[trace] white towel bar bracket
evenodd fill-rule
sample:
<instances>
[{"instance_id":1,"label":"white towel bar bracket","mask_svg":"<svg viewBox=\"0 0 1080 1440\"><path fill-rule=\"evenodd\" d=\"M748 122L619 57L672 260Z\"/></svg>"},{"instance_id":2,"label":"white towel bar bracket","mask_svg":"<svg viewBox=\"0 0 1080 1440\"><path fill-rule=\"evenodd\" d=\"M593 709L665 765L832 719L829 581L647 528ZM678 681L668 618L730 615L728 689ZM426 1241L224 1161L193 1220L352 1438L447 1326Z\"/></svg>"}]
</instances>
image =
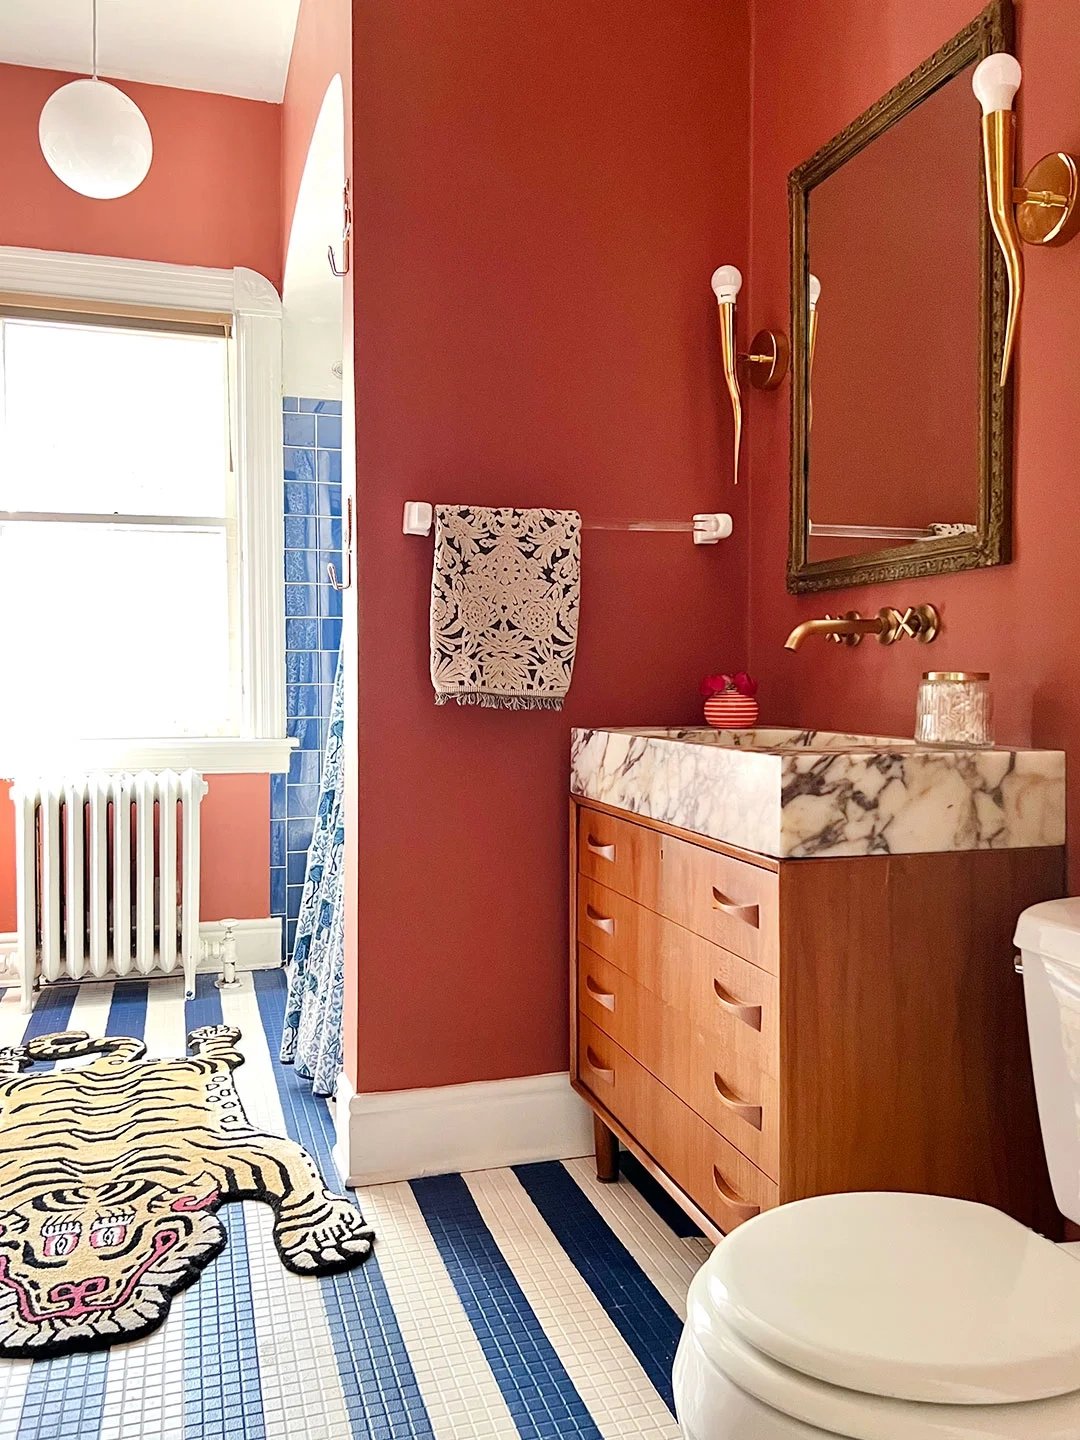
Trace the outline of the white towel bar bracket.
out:
<instances>
[{"instance_id":1,"label":"white towel bar bracket","mask_svg":"<svg viewBox=\"0 0 1080 1440\"><path fill-rule=\"evenodd\" d=\"M690 533L696 545L714 544L731 536L733 529L732 516L726 513L694 514L690 521L667 520L633 520L629 521L583 520L582 525L585 530L630 531L660 533ZM431 533L433 522L433 505L427 502L405 501L402 528L404 534L425 536Z\"/></svg>"}]
</instances>

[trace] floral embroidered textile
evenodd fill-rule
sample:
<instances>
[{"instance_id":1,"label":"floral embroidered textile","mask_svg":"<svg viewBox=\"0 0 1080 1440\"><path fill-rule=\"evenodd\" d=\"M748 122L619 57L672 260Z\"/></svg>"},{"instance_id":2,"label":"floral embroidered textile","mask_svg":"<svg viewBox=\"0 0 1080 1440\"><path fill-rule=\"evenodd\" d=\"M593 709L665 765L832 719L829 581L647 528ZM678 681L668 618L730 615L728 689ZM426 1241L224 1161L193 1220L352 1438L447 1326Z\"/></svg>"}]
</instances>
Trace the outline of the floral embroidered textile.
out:
<instances>
[{"instance_id":1,"label":"floral embroidered textile","mask_svg":"<svg viewBox=\"0 0 1080 1440\"><path fill-rule=\"evenodd\" d=\"M571 680L576 648L580 583L580 517L576 512L556 510L437 506L435 550L431 603L431 674L437 705L456 700L459 704L520 709L560 709Z\"/></svg>"}]
</instances>

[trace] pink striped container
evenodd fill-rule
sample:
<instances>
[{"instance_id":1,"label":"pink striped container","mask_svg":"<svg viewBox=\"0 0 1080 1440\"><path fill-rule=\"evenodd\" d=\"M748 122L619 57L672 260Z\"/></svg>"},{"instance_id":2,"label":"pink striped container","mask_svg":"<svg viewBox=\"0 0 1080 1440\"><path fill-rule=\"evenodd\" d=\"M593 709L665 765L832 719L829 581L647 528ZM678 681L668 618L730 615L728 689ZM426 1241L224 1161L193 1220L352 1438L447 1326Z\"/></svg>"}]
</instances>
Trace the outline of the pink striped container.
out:
<instances>
[{"instance_id":1,"label":"pink striped container","mask_svg":"<svg viewBox=\"0 0 1080 1440\"><path fill-rule=\"evenodd\" d=\"M704 717L709 726L720 729L747 729L756 725L758 717L758 703L755 698L746 696L734 690L715 694L706 700L704 706Z\"/></svg>"}]
</instances>

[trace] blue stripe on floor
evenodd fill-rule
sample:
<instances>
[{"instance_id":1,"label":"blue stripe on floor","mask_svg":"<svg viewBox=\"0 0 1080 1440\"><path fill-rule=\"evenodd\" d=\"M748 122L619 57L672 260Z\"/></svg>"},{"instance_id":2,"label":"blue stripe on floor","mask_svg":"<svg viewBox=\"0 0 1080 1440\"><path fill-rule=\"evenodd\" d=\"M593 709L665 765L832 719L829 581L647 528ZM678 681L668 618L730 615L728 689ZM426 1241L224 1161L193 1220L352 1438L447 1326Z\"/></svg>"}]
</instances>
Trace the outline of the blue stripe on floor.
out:
<instances>
[{"instance_id":1,"label":"blue stripe on floor","mask_svg":"<svg viewBox=\"0 0 1080 1440\"><path fill-rule=\"evenodd\" d=\"M377 1252L360 1267L319 1280L354 1440L431 1440L433 1430L377 1260ZM312 1095L310 1085L293 1068L274 1063L274 1074L289 1136L305 1147L318 1164L329 1189L342 1194L349 1193L339 1183L330 1151L335 1137L327 1104ZM271 1055L276 1057L280 1051L286 984L283 969L254 972L254 985Z\"/></svg>"},{"instance_id":2,"label":"blue stripe on floor","mask_svg":"<svg viewBox=\"0 0 1080 1440\"><path fill-rule=\"evenodd\" d=\"M59 1357L33 1363L24 1397L15 1440L47 1440L60 1433L61 1416L66 1426L70 1416L74 1427L70 1433L92 1440L100 1433L107 1366L107 1352L100 1351ZM23 1033L23 1041L68 1029L76 992L74 984L50 988L42 987ZM35 1062L35 1069L52 1069L54 1062Z\"/></svg>"},{"instance_id":3,"label":"blue stripe on floor","mask_svg":"<svg viewBox=\"0 0 1080 1440\"><path fill-rule=\"evenodd\" d=\"M602 1440L601 1434L480 1213L464 1179L459 1174L412 1181L412 1188L441 1256L523 1440L578 1436Z\"/></svg>"},{"instance_id":4,"label":"blue stripe on floor","mask_svg":"<svg viewBox=\"0 0 1080 1440\"><path fill-rule=\"evenodd\" d=\"M124 981L115 982L106 1030L108 1036L126 1036L140 1039L144 1037L149 981Z\"/></svg>"},{"instance_id":5,"label":"blue stripe on floor","mask_svg":"<svg viewBox=\"0 0 1080 1440\"><path fill-rule=\"evenodd\" d=\"M216 1212L228 1235L225 1250L203 1271L197 1283L184 1293L184 1388L183 1407L185 1440L213 1440L224 1435L233 1440L265 1440L265 1429L245 1222L242 1205L228 1202ZM195 998L185 1003L186 1030L223 1023L220 993L209 975L197 976Z\"/></svg>"},{"instance_id":6,"label":"blue stripe on floor","mask_svg":"<svg viewBox=\"0 0 1080 1440\"><path fill-rule=\"evenodd\" d=\"M64 1031L68 1029L77 989L72 983L47 988L43 986L37 997L32 1014L28 1017L23 1034L24 1042L36 1037ZM53 1069L54 1062L35 1062L35 1070Z\"/></svg>"},{"instance_id":7,"label":"blue stripe on floor","mask_svg":"<svg viewBox=\"0 0 1080 1440\"><path fill-rule=\"evenodd\" d=\"M541 1163L514 1167L514 1172L551 1230L609 1316L674 1415L671 1371L682 1326L679 1318L561 1163Z\"/></svg>"}]
</instances>

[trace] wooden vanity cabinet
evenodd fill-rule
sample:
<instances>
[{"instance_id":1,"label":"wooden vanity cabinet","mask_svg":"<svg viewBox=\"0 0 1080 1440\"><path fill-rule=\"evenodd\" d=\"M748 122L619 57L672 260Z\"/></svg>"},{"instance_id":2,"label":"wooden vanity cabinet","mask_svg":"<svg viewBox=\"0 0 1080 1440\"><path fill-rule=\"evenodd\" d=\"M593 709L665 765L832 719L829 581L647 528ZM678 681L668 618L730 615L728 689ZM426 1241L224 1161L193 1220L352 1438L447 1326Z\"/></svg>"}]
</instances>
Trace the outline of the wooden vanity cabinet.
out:
<instances>
[{"instance_id":1,"label":"wooden vanity cabinet","mask_svg":"<svg viewBox=\"0 0 1080 1440\"><path fill-rule=\"evenodd\" d=\"M1064 849L1039 848L776 861L575 797L571 800L571 1078L597 1117L597 1163L602 1178L615 1178L616 1141L624 1143L706 1232L714 1238L770 1206L810 1195L848 1190L900 1190L947 1194L993 1205L1050 1236L1059 1232L1037 1121L1021 978L1014 972L1012 932L1024 907L1065 893Z\"/></svg>"}]
</instances>

